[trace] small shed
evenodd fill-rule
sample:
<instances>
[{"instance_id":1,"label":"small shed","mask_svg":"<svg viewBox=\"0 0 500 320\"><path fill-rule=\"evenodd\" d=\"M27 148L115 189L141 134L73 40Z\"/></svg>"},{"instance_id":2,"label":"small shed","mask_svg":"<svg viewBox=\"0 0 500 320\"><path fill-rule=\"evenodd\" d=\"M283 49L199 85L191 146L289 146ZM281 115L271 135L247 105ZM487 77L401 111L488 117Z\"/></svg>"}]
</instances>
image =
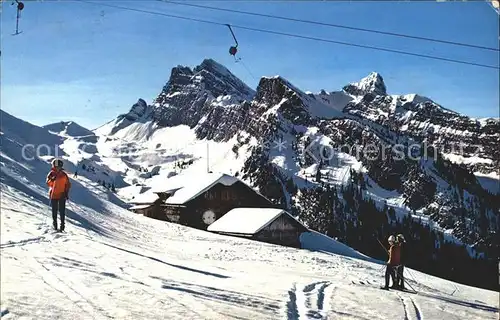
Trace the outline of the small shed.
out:
<instances>
[{"instance_id":1,"label":"small shed","mask_svg":"<svg viewBox=\"0 0 500 320\"><path fill-rule=\"evenodd\" d=\"M136 204L127 209L135 213L140 214L147 216L148 216L153 209L154 204Z\"/></svg>"},{"instance_id":2,"label":"small shed","mask_svg":"<svg viewBox=\"0 0 500 320\"><path fill-rule=\"evenodd\" d=\"M142 214L148 217L154 217L155 212L159 205L160 200L157 194L150 191L145 192L133 197L128 203L133 205L127 209L138 214Z\"/></svg>"},{"instance_id":3,"label":"small shed","mask_svg":"<svg viewBox=\"0 0 500 320\"><path fill-rule=\"evenodd\" d=\"M215 233L247 238L264 242L286 246L301 248L300 236L304 232L309 232L308 228L298 221L285 210L274 208L235 208L228 212L222 217L209 226L207 230Z\"/></svg>"}]
</instances>

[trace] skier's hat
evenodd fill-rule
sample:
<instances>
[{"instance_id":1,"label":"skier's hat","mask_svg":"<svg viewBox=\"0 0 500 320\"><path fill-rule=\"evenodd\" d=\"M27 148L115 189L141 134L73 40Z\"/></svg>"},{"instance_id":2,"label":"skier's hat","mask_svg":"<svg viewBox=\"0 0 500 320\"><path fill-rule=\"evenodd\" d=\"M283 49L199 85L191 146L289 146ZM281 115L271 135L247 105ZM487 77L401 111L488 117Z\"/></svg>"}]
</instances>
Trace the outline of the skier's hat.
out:
<instances>
[{"instance_id":1,"label":"skier's hat","mask_svg":"<svg viewBox=\"0 0 500 320\"><path fill-rule=\"evenodd\" d=\"M403 234L398 234L397 236L397 240L402 242L406 242L405 238L404 238Z\"/></svg>"},{"instance_id":2,"label":"skier's hat","mask_svg":"<svg viewBox=\"0 0 500 320\"><path fill-rule=\"evenodd\" d=\"M57 159L57 158L53 160L52 161L52 167L56 167L61 168L63 167L63 161L61 159Z\"/></svg>"}]
</instances>

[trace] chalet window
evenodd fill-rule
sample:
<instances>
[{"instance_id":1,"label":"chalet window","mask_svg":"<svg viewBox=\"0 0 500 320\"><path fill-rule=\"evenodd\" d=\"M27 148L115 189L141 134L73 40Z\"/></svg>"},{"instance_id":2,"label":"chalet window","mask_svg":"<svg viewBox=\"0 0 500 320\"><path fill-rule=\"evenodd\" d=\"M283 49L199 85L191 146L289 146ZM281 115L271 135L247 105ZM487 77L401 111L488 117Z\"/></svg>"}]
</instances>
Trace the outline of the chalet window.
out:
<instances>
[{"instance_id":1,"label":"chalet window","mask_svg":"<svg viewBox=\"0 0 500 320\"><path fill-rule=\"evenodd\" d=\"M210 200L216 199L217 197L217 195L215 191L209 191L210 196L209 197Z\"/></svg>"},{"instance_id":2,"label":"chalet window","mask_svg":"<svg viewBox=\"0 0 500 320\"><path fill-rule=\"evenodd\" d=\"M221 192L222 194L221 193L222 200L230 200L232 195L230 191L229 190L226 190Z\"/></svg>"}]
</instances>

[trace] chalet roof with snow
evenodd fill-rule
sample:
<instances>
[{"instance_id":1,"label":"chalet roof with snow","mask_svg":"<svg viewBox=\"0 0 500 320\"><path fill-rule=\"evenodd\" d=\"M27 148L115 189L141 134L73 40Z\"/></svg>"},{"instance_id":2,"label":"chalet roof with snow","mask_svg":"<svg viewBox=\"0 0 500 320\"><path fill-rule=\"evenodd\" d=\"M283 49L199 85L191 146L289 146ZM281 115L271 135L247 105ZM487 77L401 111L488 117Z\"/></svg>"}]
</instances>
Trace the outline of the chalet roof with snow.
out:
<instances>
[{"instance_id":1,"label":"chalet roof with snow","mask_svg":"<svg viewBox=\"0 0 500 320\"><path fill-rule=\"evenodd\" d=\"M147 192L141 193L137 195L132 199L128 201L129 202L127 203L140 205L141 204L151 204L155 202L155 201L159 199L158 195L149 190Z\"/></svg>"},{"instance_id":2,"label":"chalet roof with snow","mask_svg":"<svg viewBox=\"0 0 500 320\"><path fill-rule=\"evenodd\" d=\"M298 223L303 225L286 211L282 209L272 208L235 208L228 212L209 226L208 226L207 231L223 233L250 235L255 235L282 215L287 215Z\"/></svg>"},{"instance_id":3,"label":"chalet roof with snow","mask_svg":"<svg viewBox=\"0 0 500 320\"><path fill-rule=\"evenodd\" d=\"M222 184L226 186L230 186L238 182L244 183L243 181L233 176L222 173L197 173L195 174L180 174L170 178L166 179L162 186L153 189L153 192L158 193L168 193L172 195L165 200L165 204L184 204L197 197L217 184Z\"/></svg>"},{"instance_id":4,"label":"chalet roof with snow","mask_svg":"<svg viewBox=\"0 0 500 320\"><path fill-rule=\"evenodd\" d=\"M143 204L139 205L135 205L127 209L130 210L135 210L146 209L152 207L152 204Z\"/></svg>"}]
</instances>

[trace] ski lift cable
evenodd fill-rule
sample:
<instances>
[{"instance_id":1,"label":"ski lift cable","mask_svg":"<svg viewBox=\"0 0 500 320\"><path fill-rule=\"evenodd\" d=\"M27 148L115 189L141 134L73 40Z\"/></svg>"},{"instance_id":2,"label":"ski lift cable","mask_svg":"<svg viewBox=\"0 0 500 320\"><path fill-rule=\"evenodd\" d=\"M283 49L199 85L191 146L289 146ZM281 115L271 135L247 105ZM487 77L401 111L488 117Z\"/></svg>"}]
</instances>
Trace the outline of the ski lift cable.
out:
<instances>
[{"instance_id":1,"label":"ski lift cable","mask_svg":"<svg viewBox=\"0 0 500 320\"><path fill-rule=\"evenodd\" d=\"M235 42L235 46L231 46L229 49L229 54L233 56L237 64L239 61L244 68L254 80L256 79L253 74L248 67L244 62L241 57L237 58L236 59L236 54L238 51L238 45L239 45L236 37L232 29L230 24L226 24L227 28L228 27Z\"/></svg>"},{"instance_id":2,"label":"ski lift cable","mask_svg":"<svg viewBox=\"0 0 500 320\"><path fill-rule=\"evenodd\" d=\"M226 24L226 25L229 29L232 35L236 45L235 47L238 47L238 42L234 33L232 29L230 24Z\"/></svg>"},{"instance_id":3,"label":"ski lift cable","mask_svg":"<svg viewBox=\"0 0 500 320\"><path fill-rule=\"evenodd\" d=\"M250 70L246 64L240 59L241 64L246 70L252 78L254 80L256 80L256 78L252 72Z\"/></svg>"},{"instance_id":4,"label":"ski lift cable","mask_svg":"<svg viewBox=\"0 0 500 320\"><path fill-rule=\"evenodd\" d=\"M439 39L411 35L393 32L388 32L379 30L355 27L351 26L336 24L315 21L275 15L253 12L232 9L216 7L198 4L165 0L156 0L156 1L168 4L178 5L198 8L219 11L255 16L268 18L303 23L316 25L329 27L346 29L364 32L372 33L418 40L434 42L438 43L486 50L500 52L500 49L472 44Z\"/></svg>"},{"instance_id":5,"label":"ski lift cable","mask_svg":"<svg viewBox=\"0 0 500 320\"><path fill-rule=\"evenodd\" d=\"M385 48L367 45L358 44L328 39L282 32L266 29L262 29L238 25L231 24L231 27L249 31L271 34L295 38L320 42L336 44L373 50L393 53L423 58L443 61L460 64L493 69L500 70L500 67L467 61L448 58L417 53L406 51ZM94 5L103 6L124 10L179 19L189 21L223 26L227 27L227 24L208 20L200 19L177 15L169 14L162 12L141 9L122 6L99 2L95 2L83 0L74 0L77 2Z\"/></svg>"}]
</instances>

